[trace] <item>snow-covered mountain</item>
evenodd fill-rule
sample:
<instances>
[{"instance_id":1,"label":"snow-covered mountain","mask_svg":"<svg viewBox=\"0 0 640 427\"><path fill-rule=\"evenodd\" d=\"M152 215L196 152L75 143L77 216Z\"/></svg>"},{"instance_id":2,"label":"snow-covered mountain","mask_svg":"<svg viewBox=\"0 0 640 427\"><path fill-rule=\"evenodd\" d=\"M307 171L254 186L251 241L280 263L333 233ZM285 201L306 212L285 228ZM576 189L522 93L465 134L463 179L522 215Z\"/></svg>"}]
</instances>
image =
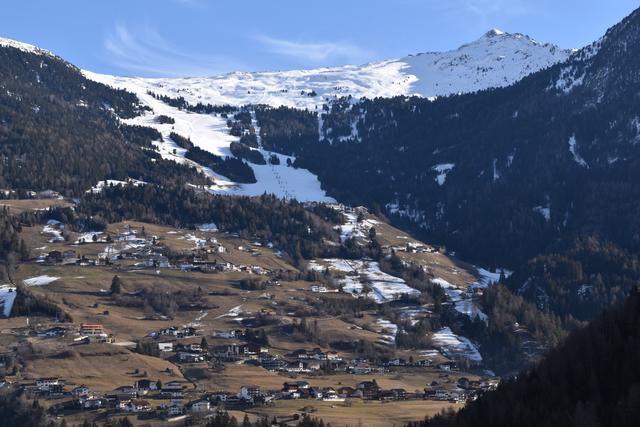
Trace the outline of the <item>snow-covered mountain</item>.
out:
<instances>
[{"instance_id":1,"label":"snow-covered mountain","mask_svg":"<svg viewBox=\"0 0 640 427\"><path fill-rule=\"evenodd\" d=\"M229 144L238 138L229 135L224 118L213 115L203 115L185 112L169 106L148 95L148 91L172 97L183 97L190 103L239 106L251 104L292 107L320 111L323 105L337 98L351 95L355 98L391 97L401 95L416 95L426 97L442 96L510 85L529 74L567 59L572 51L537 42L528 36L491 30L475 41L452 51L439 53L431 52L357 66L269 72L237 72L215 77L197 78L148 78L120 77L83 72L88 78L135 93L153 112L131 120L131 122L157 128L164 138L156 143L164 157L181 162L192 162L184 158L184 152L168 135L174 130L191 139L196 146L219 155L230 155ZM251 165L258 180L257 184L237 184L208 170L203 169L218 182L211 190L225 194L258 195L266 192L300 200L329 200L316 177L307 171L286 166L286 158L278 165ZM159 124L155 117L161 114L170 116L176 120L175 125ZM261 150L267 158L274 153Z\"/></svg>"},{"instance_id":2,"label":"snow-covered mountain","mask_svg":"<svg viewBox=\"0 0 640 427\"><path fill-rule=\"evenodd\" d=\"M356 98L391 97L401 95L415 95L431 97L470 92L495 87L507 86L534 72L567 59L572 52L547 43L540 43L523 34L510 34L493 29L477 40L452 51L423 53L393 60L389 60L358 66L352 65L340 67L303 70L264 72L237 72L215 77L193 78L100 78L120 86L136 87L175 97L180 96L193 103L201 102L222 105L265 104L275 106L283 105L314 110L333 98L351 95Z\"/></svg>"}]
</instances>

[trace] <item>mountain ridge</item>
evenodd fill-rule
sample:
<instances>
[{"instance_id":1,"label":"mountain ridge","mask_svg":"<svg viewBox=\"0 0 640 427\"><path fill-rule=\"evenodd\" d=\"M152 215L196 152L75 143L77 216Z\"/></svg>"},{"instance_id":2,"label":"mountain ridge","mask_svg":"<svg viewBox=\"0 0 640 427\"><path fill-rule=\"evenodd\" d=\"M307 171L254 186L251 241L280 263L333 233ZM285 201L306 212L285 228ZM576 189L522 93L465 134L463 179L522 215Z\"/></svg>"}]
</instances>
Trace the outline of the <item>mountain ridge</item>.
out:
<instances>
[{"instance_id":1,"label":"mountain ridge","mask_svg":"<svg viewBox=\"0 0 640 427\"><path fill-rule=\"evenodd\" d=\"M485 35L456 49L443 52L428 52L359 65L296 70L250 72L231 72L221 76L170 78L149 78L108 76L86 71L88 77L103 80L110 78L116 84L135 86L173 97L183 96L188 102L195 104L199 102L221 105L233 105L264 104L276 107L283 106L320 111L323 105L336 98L351 96L355 99L414 95L428 97L444 96L456 93L468 92L509 85L529 74L568 58L572 51L547 43L540 43L525 35L500 32L490 36Z\"/></svg>"}]
</instances>

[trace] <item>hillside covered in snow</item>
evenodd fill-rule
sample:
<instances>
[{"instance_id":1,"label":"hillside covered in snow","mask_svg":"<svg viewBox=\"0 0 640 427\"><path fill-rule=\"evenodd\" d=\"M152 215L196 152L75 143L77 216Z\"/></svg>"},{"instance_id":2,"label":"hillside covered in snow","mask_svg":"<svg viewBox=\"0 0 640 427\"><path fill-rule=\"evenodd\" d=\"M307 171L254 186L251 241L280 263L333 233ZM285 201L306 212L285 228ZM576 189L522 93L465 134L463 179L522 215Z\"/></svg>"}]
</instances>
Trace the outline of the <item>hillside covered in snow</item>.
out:
<instances>
[{"instance_id":1,"label":"hillside covered in snow","mask_svg":"<svg viewBox=\"0 0 640 427\"><path fill-rule=\"evenodd\" d=\"M355 98L391 97L401 95L416 95L426 97L444 96L457 93L465 93L513 84L527 75L567 59L573 51L560 48L552 44L538 42L525 35L517 33L512 34L493 29L474 41L449 52L428 52L396 59L360 65L302 70L259 72L235 72L221 76L198 78L118 78L119 84L165 94L174 97L182 96L190 103L208 103L216 105L231 105L264 104L274 106L284 106L316 110L332 99L351 95Z\"/></svg>"},{"instance_id":2,"label":"hillside covered in snow","mask_svg":"<svg viewBox=\"0 0 640 427\"><path fill-rule=\"evenodd\" d=\"M492 30L477 40L452 51L440 53L431 52L366 65L276 72L234 73L216 77L159 79L109 76L83 71L86 77L113 87L134 93L150 111L126 123L156 128L163 137L154 144L164 158L187 164L198 164L185 158L186 152L170 138L172 131L192 140L195 146L214 155L232 157L229 144L241 138L229 134L226 114L202 114L184 111L159 100L150 93L175 99L182 98L189 104L227 105L236 107L262 105L303 109L318 113L328 104L337 99L350 96L356 99L413 95L431 98L509 85L529 74L566 59L571 52L552 45L539 43L522 34L510 34ZM240 195L258 195L266 192L303 201L331 201L321 187L317 178L305 169L289 167L295 162L295 157L267 150L258 144L253 148L265 158L277 157L277 161L260 164L248 162L256 178L256 183L241 183L206 167L199 168L217 183L209 189L215 193ZM323 129L322 116L318 114L320 134L323 140L332 129ZM260 130L254 114L252 129L260 143ZM171 117L176 123L159 123L159 116Z\"/></svg>"}]
</instances>

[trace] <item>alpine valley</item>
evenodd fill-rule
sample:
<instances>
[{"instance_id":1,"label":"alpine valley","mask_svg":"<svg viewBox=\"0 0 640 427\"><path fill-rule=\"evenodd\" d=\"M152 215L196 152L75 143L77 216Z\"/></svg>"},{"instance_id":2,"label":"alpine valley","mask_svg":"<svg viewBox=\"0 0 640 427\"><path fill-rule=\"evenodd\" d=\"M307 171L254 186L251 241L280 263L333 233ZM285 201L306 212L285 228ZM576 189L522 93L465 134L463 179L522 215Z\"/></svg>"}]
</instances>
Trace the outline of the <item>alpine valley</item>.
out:
<instances>
[{"instance_id":1,"label":"alpine valley","mask_svg":"<svg viewBox=\"0 0 640 427\"><path fill-rule=\"evenodd\" d=\"M158 78L120 77L80 69L51 52L15 40L0 39L0 189L0 425L15 426L266 426L383 425L440 426L633 426L640 415L640 291L640 9L582 49L568 49L495 29L453 51L423 53L364 65L274 72L238 72L212 77Z\"/></svg>"}]
</instances>

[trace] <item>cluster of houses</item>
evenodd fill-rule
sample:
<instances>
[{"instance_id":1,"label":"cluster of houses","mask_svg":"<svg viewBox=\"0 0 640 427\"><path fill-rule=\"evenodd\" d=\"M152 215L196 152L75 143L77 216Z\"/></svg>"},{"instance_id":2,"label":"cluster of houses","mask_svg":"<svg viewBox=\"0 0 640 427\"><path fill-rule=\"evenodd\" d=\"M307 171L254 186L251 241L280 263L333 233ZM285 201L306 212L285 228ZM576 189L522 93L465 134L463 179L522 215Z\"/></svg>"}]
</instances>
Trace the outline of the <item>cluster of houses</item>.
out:
<instances>
[{"instance_id":1,"label":"cluster of houses","mask_svg":"<svg viewBox=\"0 0 640 427\"><path fill-rule=\"evenodd\" d=\"M415 399L461 402L476 399L479 394L496 388L500 380L494 379L470 380L462 376L456 383L447 387L435 381L425 387L423 392L415 391L411 392L401 388L382 389L375 380L361 381L354 386L328 387L316 387L305 381L286 381L280 390L262 390L258 385L245 385L236 393L224 391L208 392L193 398L194 391L190 391L192 400L187 401L187 390L186 383L179 381L172 381L162 384L159 380L139 379L132 384L119 387L109 393L99 394L93 392L85 385L79 385L67 391L65 379L57 378L40 378L25 388L33 394L52 399L72 397L76 403L76 407L84 410L105 409L130 413L150 412L157 410L168 417L172 417L188 413L198 413L207 412L218 406L235 409L267 404L280 399L309 399L333 402L343 402L348 399L395 401ZM149 397L164 399L163 403L154 407L149 401Z\"/></svg>"}]
</instances>

